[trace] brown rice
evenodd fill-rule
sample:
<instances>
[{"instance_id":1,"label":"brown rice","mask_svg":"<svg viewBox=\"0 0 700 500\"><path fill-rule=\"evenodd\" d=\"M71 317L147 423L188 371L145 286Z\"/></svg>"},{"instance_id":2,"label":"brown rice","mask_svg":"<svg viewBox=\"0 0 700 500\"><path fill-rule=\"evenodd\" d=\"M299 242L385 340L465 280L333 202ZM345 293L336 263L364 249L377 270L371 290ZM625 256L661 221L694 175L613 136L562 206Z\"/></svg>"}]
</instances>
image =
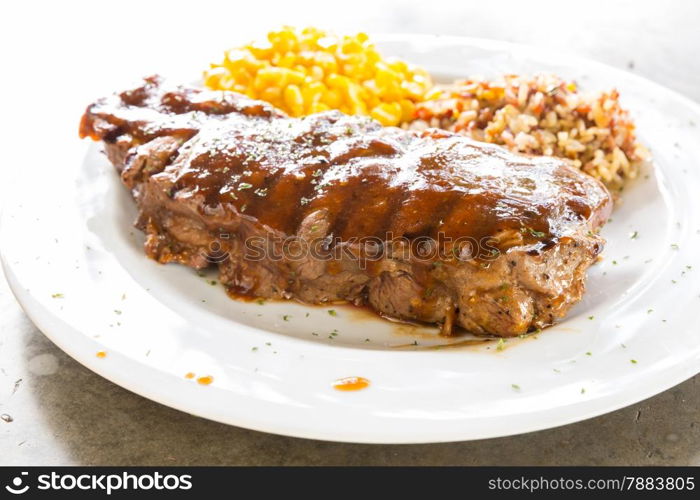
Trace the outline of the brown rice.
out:
<instances>
[{"instance_id":1,"label":"brown rice","mask_svg":"<svg viewBox=\"0 0 700 500\"><path fill-rule=\"evenodd\" d=\"M496 80L471 79L457 82L441 88L436 98L417 104L414 121L403 125L410 128L436 127L468 135L476 140L504 145L512 150L532 154L556 156L569 159L577 167L605 183L611 190L620 191L625 181L638 175L640 164L650 156L646 149L637 142L634 131L635 127L627 111L621 108L617 90L592 94L579 92L576 84L553 75L541 74L530 78L516 75L506 75Z\"/></svg>"}]
</instances>

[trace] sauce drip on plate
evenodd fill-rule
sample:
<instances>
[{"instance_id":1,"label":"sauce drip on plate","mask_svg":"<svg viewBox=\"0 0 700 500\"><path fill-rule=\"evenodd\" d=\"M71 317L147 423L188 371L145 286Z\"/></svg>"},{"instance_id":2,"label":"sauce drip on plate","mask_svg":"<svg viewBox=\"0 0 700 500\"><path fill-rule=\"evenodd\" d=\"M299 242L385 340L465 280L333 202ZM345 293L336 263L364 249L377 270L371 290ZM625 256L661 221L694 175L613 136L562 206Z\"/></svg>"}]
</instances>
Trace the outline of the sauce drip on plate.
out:
<instances>
[{"instance_id":1,"label":"sauce drip on plate","mask_svg":"<svg viewBox=\"0 0 700 500\"><path fill-rule=\"evenodd\" d=\"M361 390L366 388L370 385L370 381L362 377L352 376L339 379L333 382L333 386L336 390L345 391L354 391Z\"/></svg>"}]
</instances>

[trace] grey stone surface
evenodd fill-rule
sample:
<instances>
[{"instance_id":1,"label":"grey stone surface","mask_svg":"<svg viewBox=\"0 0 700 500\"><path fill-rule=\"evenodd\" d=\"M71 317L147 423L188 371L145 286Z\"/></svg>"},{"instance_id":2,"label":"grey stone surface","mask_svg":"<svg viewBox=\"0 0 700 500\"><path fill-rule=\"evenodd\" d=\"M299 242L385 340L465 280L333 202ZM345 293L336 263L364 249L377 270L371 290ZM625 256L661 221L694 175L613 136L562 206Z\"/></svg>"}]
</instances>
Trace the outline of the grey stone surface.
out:
<instances>
[{"instance_id":1,"label":"grey stone surface","mask_svg":"<svg viewBox=\"0 0 700 500\"><path fill-rule=\"evenodd\" d=\"M0 464L65 465L73 464L162 465L227 464L303 465L340 464L366 465L457 464L511 465L609 465L624 464L700 465L700 376L645 401L588 421L526 435L472 442L423 445L358 445L321 442L275 436L218 424L175 411L130 393L92 373L61 352L30 323L3 282L0 286L0 416ZM238 41L242 35L263 31L283 23L323 25L337 30L404 31L461 34L531 43L545 48L552 45L639 73L700 101L700 37L697 30L700 13L700 2L596 2L584 7L562 2L359 2L360 10L338 9L335 2L318 3L303 9L294 1L263 13L253 6L242 9L233 3L218 4L216 20L208 16L208 46L224 47ZM142 33L138 40L100 39L100 46L83 45L100 31L90 23L100 23L104 15L93 2L73 7L72 12L53 12L54 7L23 3L18 19L42 7L47 20L36 20L26 31L52 46L43 55L35 42L29 52L8 55L20 75L32 70L38 59L58 75L61 69L77 76L75 85L106 85L124 72L156 72L159 58L172 59L190 47L177 33L193 33L197 10L168 8L168 24L152 21L164 13L154 2L125 5L122 10L105 5L115 26L128 20L131 31ZM137 53L138 43L164 49L158 55L104 59L100 54ZM57 113L72 109L76 116L84 102L56 103ZM0 36L27 36L21 24ZM63 36L49 19L61 13ZM203 16L210 2L200 0ZM130 16L130 7L139 9L139 16ZM74 119L64 126L75 128Z\"/></svg>"}]
</instances>

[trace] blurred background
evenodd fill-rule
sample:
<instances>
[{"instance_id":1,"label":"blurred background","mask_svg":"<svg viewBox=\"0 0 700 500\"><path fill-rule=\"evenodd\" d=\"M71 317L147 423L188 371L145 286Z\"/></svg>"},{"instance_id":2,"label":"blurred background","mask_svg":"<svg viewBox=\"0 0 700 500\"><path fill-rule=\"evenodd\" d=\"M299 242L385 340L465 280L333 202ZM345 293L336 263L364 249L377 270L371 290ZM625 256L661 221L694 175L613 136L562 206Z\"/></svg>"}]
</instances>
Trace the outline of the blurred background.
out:
<instances>
[{"instance_id":1,"label":"blurred background","mask_svg":"<svg viewBox=\"0 0 700 500\"><path fill-rule=\"evenodd\" d=\"M125 74L132 78L176 65L199 61L204 64L219 57L222 50L235 44L260 37L272 28L287 24L301 27L311 25L339 32L409 32L483 37L530 44L546 50L563 50L636 72L699 100L700 88L691 78L700 74L700 59L695 56L699 41L697 25L700 20L700 4L691 0L676 0L672 2L617 0L594 0L585 4L548 0L529 1L501 0L497 2L426 0L415 1L355 0L348 2L314 1L281 2L277 1L220 2L205 0L195 2L122 0L110 4L82 1L64 3L14 2L3 20L3 58L25 82L33 75L45 85L57 78L71 78L77 86L112 80Z\"/></svg>"},{"instance_id":2,"label":"blurred background","mask_svg":"<svg viewBox=\"0 0 700 500\"><path fill-rule=\"evenodd\" d=\"M534 45L539 51L566 51L636 73L700 101L700 2L677 0L673 2L612 0L581 3L554 1L417 1L285 2L143 1L123 0L116 2L17 2L4 6L0 27L0 43L3 67L0 139L5 146L0 195L12 186L12 177L17 170L32 168L31 148L49 148L52 140L80 149L76 125L85 103L143 75L176 68L195 75L226 48L258 38L279 25L314 26L342 33L409 32L484 37ZM89 372L50 343L23 314L4 282L0 280L0 414L11 417L0 419L0 464L60 465L81 464L121 465L256 464L452 465L625 464L700 465L700 391L697 377L649 400L602 417L556 429L520 436L466 443L391 446L335 444L274 436L212 423L164 407L130 393Z\"/></svg>"}]
</instances>

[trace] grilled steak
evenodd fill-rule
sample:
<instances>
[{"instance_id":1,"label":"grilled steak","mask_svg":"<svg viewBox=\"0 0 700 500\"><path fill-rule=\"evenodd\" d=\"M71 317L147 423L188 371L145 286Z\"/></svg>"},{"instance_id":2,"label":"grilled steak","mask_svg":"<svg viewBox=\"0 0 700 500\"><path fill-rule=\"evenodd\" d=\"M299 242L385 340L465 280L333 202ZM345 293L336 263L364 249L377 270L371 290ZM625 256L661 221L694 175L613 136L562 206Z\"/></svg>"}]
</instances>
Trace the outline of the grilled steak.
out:
<instances>
[{"instance_id":1,"label":"grilled steak","mask_svg":"<svg viewBox=\"0 0 700 500\"><path fill-rule=\"evenodd\" d=\"M369 119L330 111L295 120L267 104L235 93L171 86L153 76L138 87L90 104L81 122L80 136L104 141L107 154L136 200L140 213L136 225L147 234L146 253L160 263L176 262L196 268L218 265L221 282L232 292L273 299L291 299L317 304L341 301L368 305L380 314L400 319L439 324L446 335L458 326L472 333L512 336L542 328L562 317L583 295L586 271L602 249L603 240L594 233L608 218L612 205L610 195L601 183L555 158L520 156L501 148L437 130L415 132L383 127Z\"/></svg>"}]
</instances>

